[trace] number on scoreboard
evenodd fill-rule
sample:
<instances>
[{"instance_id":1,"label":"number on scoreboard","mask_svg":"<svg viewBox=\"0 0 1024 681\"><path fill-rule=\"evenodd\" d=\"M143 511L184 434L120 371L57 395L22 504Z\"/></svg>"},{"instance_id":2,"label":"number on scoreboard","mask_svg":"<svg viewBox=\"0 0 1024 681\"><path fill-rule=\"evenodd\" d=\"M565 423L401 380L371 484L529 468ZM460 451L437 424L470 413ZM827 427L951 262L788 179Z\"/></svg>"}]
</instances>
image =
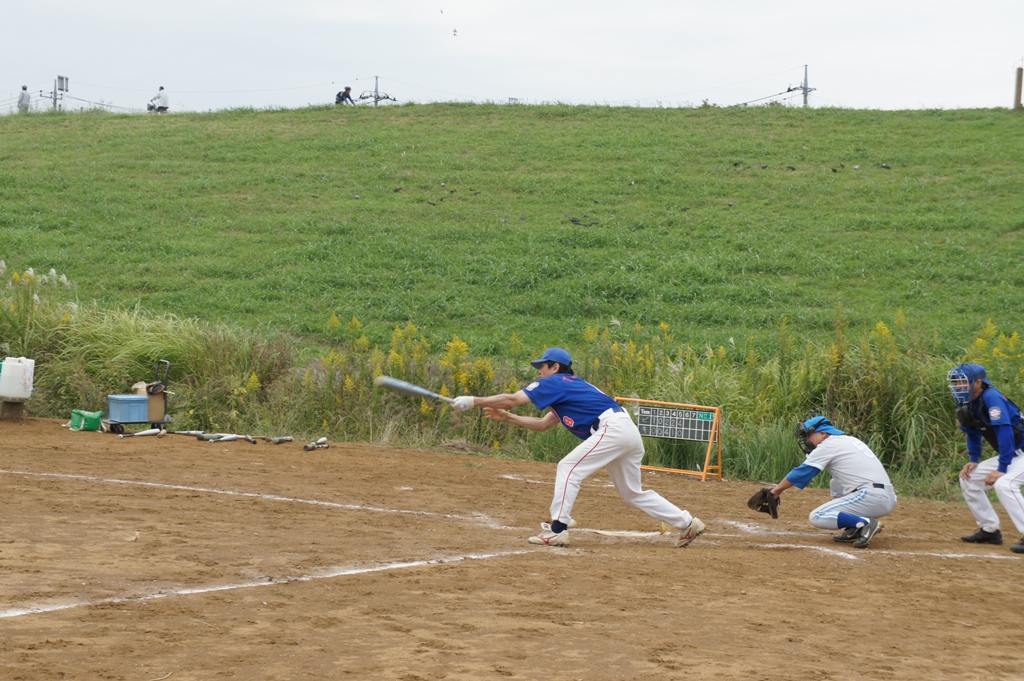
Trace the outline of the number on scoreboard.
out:
<instances>
[{"instance_id":1,"label":"number on scoreboard","mask_svg":"<svg viewBox=\"0 0 1024 681\"><path fill-rule=\"evenodd\" d=\"M675 408L640 405L637 407L638 425L641 435L649 437L707 442L711 440L714 421L714 412Z\"/></svg>"}]
</instances>

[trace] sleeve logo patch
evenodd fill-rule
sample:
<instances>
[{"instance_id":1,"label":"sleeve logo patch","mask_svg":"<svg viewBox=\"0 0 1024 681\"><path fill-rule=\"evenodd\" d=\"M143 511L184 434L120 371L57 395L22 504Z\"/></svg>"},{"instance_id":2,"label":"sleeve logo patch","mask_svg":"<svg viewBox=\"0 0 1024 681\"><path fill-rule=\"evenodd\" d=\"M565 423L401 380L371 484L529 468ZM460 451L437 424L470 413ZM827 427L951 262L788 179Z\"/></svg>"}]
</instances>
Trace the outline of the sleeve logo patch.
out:
<instances>
[{"instance_id":1,"label":"sleeve logo patch","mask_svg":"<svg viewBox=\"0 0 1024 681\"><path fill-rule=\"evenodd\" d=\"M537 387L538 387L539 383L540 382L533 382L525 388L525 390L530 391L531 391Z\"/></svg>"},{"instance_id":2,"label":"sleeve logo patch","mask_svg":"<svg viewBox=\"0 0 1024 681\"><path fill-rule=\"evenodd\" d=\"M571 428L574 424L574 420L571 418L567 416L563 416L562 421L567 427Z\"/></svg>"},{"instance_id":3,"label":"sleeve logo patch","mask_svg":"<svg viewBox=\"0 0 1024 681\"><path fill-rule=\"evenodd\" d=\"M989 409L989 416L991 420L998 420L1001 416L1002 413L1000 407L993 407Z\"/></svg>"}]
</instances>

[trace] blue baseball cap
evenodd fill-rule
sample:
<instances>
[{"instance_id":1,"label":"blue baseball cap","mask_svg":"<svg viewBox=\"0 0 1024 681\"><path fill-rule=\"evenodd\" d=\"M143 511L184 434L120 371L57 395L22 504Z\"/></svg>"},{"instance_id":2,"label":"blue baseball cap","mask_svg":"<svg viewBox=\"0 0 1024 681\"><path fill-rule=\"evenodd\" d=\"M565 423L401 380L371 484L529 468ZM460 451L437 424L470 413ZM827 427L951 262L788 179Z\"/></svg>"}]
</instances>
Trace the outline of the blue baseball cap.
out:
<instances>
[{"instance_id":1,"label":"blue baseball cap","mask_svg":"<svg viewBox=\"0 0 1024 681\"><path fill-rule=\"evenodd\" d=\"M994 387L992 383L986 379L986 370L984 366L976 363L965 363L960 365L956 368L964 373L972 385L975 381L980 379L985 386L990 387Z\"/></svg>"},{"instance_id":2,"label":"blue baseball cap","mask_svg":"<svg viewBox=\"0 0 1024 681\"><path fill-rule=\"evenodd\" d=\"M555 362L559 364L563 367L571 367L572 359L569 353L564 349L556 347L545 349L543 356L539 359L530 361L530 364L535 368L539 368L542 363L549 362Z\"/></svg>"},{"instance_id":3,"label":"blue baseball cap","mask_svg":"<svg viewBox=\"0 0 1024 681\"><path fill-rule=\"evenodd\" d=\"M844 431L839 430L833 426L826 416L815 416L804 421L803 426L809 433L816 432L826 433L832 435L845 435Z\"/></svg>"}]
</instances>

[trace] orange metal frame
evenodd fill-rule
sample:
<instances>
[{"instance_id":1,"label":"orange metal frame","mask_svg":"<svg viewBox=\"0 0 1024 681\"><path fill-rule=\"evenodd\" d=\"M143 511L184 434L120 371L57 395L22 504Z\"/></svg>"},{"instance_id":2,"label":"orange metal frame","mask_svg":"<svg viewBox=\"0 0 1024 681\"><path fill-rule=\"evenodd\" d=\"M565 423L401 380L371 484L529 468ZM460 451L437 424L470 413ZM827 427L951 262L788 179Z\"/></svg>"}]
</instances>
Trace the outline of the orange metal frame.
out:
<instances>
[{"instance_id":1,"label":"orange metal frame","mask_svg":"<svg viewBox=\"0 0 1024 681\"><path fill-rule=\"evenodd\" d=\"M721 408L706 406L619 397L614 397L617 402L626 402L697 410L714 413L703 470L695 471L679 469L655 467L643 465L640 469L651 471L663 472L700 477L704 482L709 476L722 479L722 461L720 432L721 418ZM717 463L712 464L712 456L717 448Z\"/></svg>"}]
</instances>

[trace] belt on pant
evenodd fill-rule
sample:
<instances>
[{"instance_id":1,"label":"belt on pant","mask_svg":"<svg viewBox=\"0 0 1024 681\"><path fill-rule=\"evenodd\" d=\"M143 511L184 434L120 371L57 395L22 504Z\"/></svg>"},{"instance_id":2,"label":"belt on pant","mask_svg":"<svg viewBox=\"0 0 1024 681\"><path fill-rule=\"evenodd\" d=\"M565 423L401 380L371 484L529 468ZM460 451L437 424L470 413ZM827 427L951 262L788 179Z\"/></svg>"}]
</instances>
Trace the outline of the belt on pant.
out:
<instances>
[{"instance_id":1,"label":"belt on pant","mask_svg":"<svg viewBox=\"0 0 1024 681\"><path fill-rule=\"evenodd\" d=\"M596 433L602 422L617 413L624 413L625 409L621 406L617 404L601 413L591 427L591 434Z\"/></svg>"},{"instance_id":2,"label":"belt on pant","mask_svg":"<svg viewBox=\"0 0 1024 681\"><path fill-rule=\"evenodd\" d=\"M872 483L872 485L871 486L875 488L882 489L886 488L887 485L880 483Z\"/></svg>"}]
</instances>

